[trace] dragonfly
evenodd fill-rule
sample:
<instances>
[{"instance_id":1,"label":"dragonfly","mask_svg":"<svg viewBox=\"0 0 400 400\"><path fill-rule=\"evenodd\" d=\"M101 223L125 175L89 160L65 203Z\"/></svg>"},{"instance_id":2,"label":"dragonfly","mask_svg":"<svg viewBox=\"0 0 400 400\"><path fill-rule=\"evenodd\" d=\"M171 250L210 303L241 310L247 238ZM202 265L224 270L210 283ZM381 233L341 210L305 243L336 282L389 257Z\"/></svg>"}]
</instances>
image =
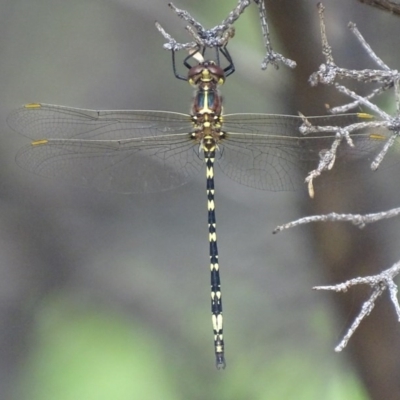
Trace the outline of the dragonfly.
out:
<instances>
[{"instance_id":1,"label":"dragonfly","mask_svg":"<svg viewBox=\"0 0 400 400\"><path fill-rule=\"evenodd\" d=\"M185 58L184 64L188 70L187 76L178 75L173 55L173 70L176 77L190 83L196 89L189 113L150 110L121 110L101 111L38 103L28 104L12 112L8 118L8 124L14 130L32 139L31 143L17 152L16 161L20 166L38 175L65 180L70 184L93 187L98 190L122 193L150 193L174 189L192 180L200 170L205 169L208 216L209 254L211 277L211 306L216 366L219 370L226 367L225 357L220 270L216 231L214 165L218 164L220 170L235 182L256 189L278 191L295 189L304 185L305 174L317 166L322 151L329 148L335 137L335 132L304 135L298 131L304 120L301 116L246 113L232 114L223 114L220 87L234 70L232 59L226 48L221 52L229 66L222 68L220 60L205 60L199 52L194 66ZM361 120L358 113L321 117L307 117L308 121L314 125L344 126ZM377 150L376 142L367 134L353 136L357 156ZM349 147L343 154L352 157L354 150Z\"/></svg>"}]
</instances>

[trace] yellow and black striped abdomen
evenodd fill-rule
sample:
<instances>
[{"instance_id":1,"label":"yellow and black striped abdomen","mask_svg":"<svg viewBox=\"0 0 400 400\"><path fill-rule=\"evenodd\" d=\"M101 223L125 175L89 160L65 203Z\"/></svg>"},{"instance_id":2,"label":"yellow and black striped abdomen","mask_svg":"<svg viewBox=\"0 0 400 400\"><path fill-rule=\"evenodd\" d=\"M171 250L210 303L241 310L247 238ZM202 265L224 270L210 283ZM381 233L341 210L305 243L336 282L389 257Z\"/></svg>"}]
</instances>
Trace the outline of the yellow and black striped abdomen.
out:
<instances>
[{"instance_id":1,"label":"yellow and black striped abdomen","mask_svg":"<svg viewBox=\"0 0 400 400\"><path fill-rule=\"evenodd\" d=\"M222 301L221 294L221 286L219 270L218 253L216 232L216 228L214 188L214 170L215 150L205 152L207 187L208 213L209 244L210 248L210 260L211 282L211 302L212 320L214 335L214 344L216 360L216 365L218 369L225 368L223 329Z\"/></svg>"}]
</instances>

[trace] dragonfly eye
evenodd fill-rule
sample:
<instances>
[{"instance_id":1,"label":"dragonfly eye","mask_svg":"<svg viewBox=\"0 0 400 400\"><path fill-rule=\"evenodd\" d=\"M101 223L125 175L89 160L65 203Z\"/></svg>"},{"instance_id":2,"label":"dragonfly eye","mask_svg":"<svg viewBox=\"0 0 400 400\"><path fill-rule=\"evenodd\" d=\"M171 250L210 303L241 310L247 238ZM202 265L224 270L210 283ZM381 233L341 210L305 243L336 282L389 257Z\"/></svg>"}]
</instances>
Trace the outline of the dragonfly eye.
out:
<instances>
[{"instance_id":1,"label":"dragonfly eye","mask_svg":"<svg viewBox=\"0 0 400 400\"><path fill-rule=\"evenodd\" d=\"M198 86L200 83L213 82L218 85L224 84L225 79L225 75L223 69L215 64L214 62L210 61L206 61L195 66L190 69L188 73L188 80L191 85Z\"/></svg>"}]
</instances>

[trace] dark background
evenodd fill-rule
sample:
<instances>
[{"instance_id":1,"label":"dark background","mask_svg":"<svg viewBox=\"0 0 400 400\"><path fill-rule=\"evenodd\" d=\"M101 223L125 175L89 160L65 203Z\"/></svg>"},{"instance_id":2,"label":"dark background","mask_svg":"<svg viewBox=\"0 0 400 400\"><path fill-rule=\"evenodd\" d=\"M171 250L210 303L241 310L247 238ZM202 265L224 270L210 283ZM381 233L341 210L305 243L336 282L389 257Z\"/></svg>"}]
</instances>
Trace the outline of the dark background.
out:
<instances>
[{"instance_id":1,"label":"dark background","mask_svg":"<svg viewBox=\"0 0 400 400\"><path fill-rule=\"evenodd\" d=\"M359 310L369 290L353 291L345 295L311 291L312 286L336 283L356 276L378 273L399 259L397 221L386 221L363 230L344 224L305 226L273 236L274 226L316 212L374 212L399 205L395 169L382 180L366 180L365 185L346 184L334 190L322 191L311 201L305 191L282 193L260 192L234 183L217 171L217 218L224 307L227 369L218 373L214 366L210 309L205 174L179 189L159 194L124 196L71 187L30 174L15 165L15 153L30 141L10 130L5 121L10 111L28 102L40 102L92 109L150 109L189 112L192 88L173 77L169 53L162 48L164 41L153 25L156 19L181 42L189 40L183 24L161 0L84 1L80 0L0 0L0 156L0 390L2 399L115 399L325 399L399 399L399 344L396 316L386 294L341 354L333 350ZM298 69L259 70L264 53L256 6L249 7L236 25L236 35L229 47L237 69L223 89L226 112L248 112L324 114L324 103L341 104L334 91L308 87L307 78L322 61L316 1L267 1L272 41L277 50L298 62ZM374 67L346 26L353 20L377 53L394 69L398 64L399 19L351 0L325 1L327 29L338 65L354 68ZM208 27L216 25L237 3L233 0L178 1L174 4L187 10ZM391 112L390 103L382 103Z\"/></svg>"}]
</instances>

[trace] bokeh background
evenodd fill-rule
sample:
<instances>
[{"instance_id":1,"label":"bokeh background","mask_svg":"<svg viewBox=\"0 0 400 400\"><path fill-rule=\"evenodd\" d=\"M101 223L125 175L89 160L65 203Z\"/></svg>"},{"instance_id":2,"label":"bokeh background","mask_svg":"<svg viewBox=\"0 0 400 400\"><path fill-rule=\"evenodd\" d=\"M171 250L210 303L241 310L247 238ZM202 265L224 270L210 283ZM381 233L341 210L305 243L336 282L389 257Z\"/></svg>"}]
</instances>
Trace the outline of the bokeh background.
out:
<instances>
[{"instance_id":1,"label":"bokeh background","mask_svg":"<svg viewBox=\"0 0 400 400\"><path fill-rule=\"evenodd\" d=\"M308 225L272 236L274 226L314 212L376 212L399 204L395 169L381 179L361 180L319 193L312 201L305 191L282 193L260 192L234 183L217 170L217 219L224 309L227 368L223 372L215 370L211 327L205 175L176 190L154 195L121 195L65 186L62 182L40 178L17 167L14 158L19 148L30 142L7 127L6 116L14 109L32 101L95 109L149 109L188 112L193 89L173 77L169 53L162 48L164 41L153 25L156 19L181 42L189 39L183 24L169 9L166 0L0 0L0 374L0 398L23 400L241 399L356 400L400 398L400 340L395 314L386 294L359 329L346 350L338 354L332 351L369 294L369 289L353 290L345 295L311 291L313 285L331 284L360 275L374 274L400 259L398 221L386 221L362 230L345 224ZM229 47L237 69L223 89L226 112L248 112L325 114L325 103L338 104L341 100L332 89L310 88L306 80L322 61L316 1L266 1L274 48L298 62L298 69L259 70L264 51L256 6L249 7L236 26L236 35ZM325 1L327 29L338 65L355 68L375 67L346 27L349 21L354 21L376 52L392 67L399 65L400 19L354 1ZM176 5L186 9L207 27L215 26L236 4L236 0L176 0ZM390 102L380 104L390 110Z\"/></svg>"}]
</instances>

